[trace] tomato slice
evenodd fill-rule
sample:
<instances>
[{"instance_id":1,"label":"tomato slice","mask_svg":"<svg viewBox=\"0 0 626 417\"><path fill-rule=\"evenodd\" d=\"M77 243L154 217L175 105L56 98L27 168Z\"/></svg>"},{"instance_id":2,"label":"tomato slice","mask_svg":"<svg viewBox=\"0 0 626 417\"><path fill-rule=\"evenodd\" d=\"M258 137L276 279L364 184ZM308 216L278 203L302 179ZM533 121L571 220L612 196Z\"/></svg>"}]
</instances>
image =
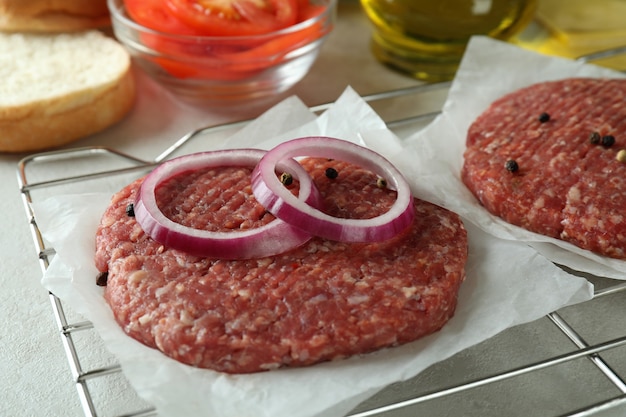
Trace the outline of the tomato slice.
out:
<instances>
[{"instance_id":1,"label":"tomato slice","mask_svg":"<svg viewBox=\"0 0 626 417\"><path fill-rule=\"evenodd\" d=\"M216 51L211 60L207 55L201 61L185 63L172 61L164 58L154 59L157 63L172 75L179 78L195 78L217 80L238 80L253 77L270 67L283 61L288 53L315 39L320 38L325 33L319 25L313 25L303 30L276 37L262 44L243 51L234 52L226 50L220 52ZM192 55L189 60L193 60Z\"/></svg>"},{"instance_id":2,"label":"tomato slice","mask_svg":"<svg viewBox=\"0 0 626 417\"><path fill-rule=\"evenodd\" d=\"M284 28L295 24L298 18L298 5L297 0L164 0L166 4L175 17L189 26L209 36L241 36L263 34Z\"/></svg>"},{"instance_id":3,"label":"tomato slice","mask_svg":"<svg viewBox=\"0 0 626 417\"><path fill-rule=\"evenodd\" d=\"M325 35L324 26L319 22L315 22L317 23L297 31L275 36L266 42L243 51L226 51L215 54L225 62L229 62L232 67L250 69L254 67L258 68L272 65L283 60L286 55L292 51L308 43ZM319 15L326 9L323 8L310 8L311 17Z\"/></svg>"},{"instance_id":4,"label":"tomato slice","mask_svg":"<svg viewBox=\"0 0 626 417\"><path fill-rule=\"evenodd\" d=\"M298 16L297 21L302 22L311 19L320 15L325 12L328 6L324 5L318 5L310 3L308 0L299 0L298 11Z\"/></svg>"},{"instance_id":5,"label":"tomato slice","mask_svg":"<svg viewBox=\"0 0 626 417\"><path fill-rule=\"evenodd\" d=\"M134 21L148 28L161 32L179 35L201 35L202 33L194 28L189 26L169 12L163 5L162 0L124 0L124 4L129 15Z\"/></svg>"},{"instance_id":6,"label":"tomato slice","mask_svg":"<svg viewBox=\"0 0 626 417\"><path fill-rule=\"evenodd\" d=\"M242 36L266 31L271 32L281 29L279 25L291 26L319 15L326 10L327 6L310 4L308 0L124 0L129 15L138 23L155 30L182 35L229 35ZM148 33L142 34L142 42L155 51L162 53L149 59L176 78L195 78L229 82L250 78L283 61L287 54L305 44L324 35L329 28L319 21L298 30L264 36L257 39L229 39L207 48L198 44L192 39L168 38ZM211 25L210 29L204 25Z\"/></svg>"},{"instance_id":7,"label":"tomato slice","mask_svg":"<svg viewBox=\"0 0 626 417\"><path fill-rule=\"evenodd\" d=\"M262 72L263 68L259 69L234 68L228 65L224 67L217 66L210 63L201 64L195 63L186 63L159 57L155 57L151 59L172 76L182 79L189 78L210 80L219 81L237 81L251 78Z\"/></svg>"}]
</instances>

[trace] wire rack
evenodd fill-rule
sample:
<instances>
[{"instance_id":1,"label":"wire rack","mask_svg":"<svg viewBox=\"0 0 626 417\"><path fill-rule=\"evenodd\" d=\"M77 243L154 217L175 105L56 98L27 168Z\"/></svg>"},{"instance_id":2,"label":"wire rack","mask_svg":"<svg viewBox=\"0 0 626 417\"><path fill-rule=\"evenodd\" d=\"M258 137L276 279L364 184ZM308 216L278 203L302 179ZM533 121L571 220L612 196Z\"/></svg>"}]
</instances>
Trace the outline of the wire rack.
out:
<instances>
[{"instance_id":1,"label":"wire rack","mask_svg":"<svg viewBox=\"0 0 626 417\"><path fill-rule=\"evenodd\" d=\"M350 417L430 415L434 417L448 415L529 415L527 411L513 411L533 409L542 415L560 417L583 417L626 406L626 287L626 282L586 276L596 287L593 300L554 312L535 322L513 328L430 368L411 380L392 385L352 411ZM63 192L84 192L96 189L113 193L134 178L181 150L197 138L215 135L237 129L249 121L240 121L196 130L179 139L153 160L145 160L104 147L91 147L41 153L24 158L18 165L18 183L42 271L46 272L55 250L44 240L31 207L32 202ZM77 315L51 292L49 298L82 410L87 417L117 416L122 417L138 417L157 416L153 408L135 394L115 360L106 350L90 322ZM411 99L429 94L446 93L450 83L422 85L363 97L375 108L378 103ZM436 116L440 110L427 111L385 121L391 130L418 129ZM552 378L556 381L552 388L556 395L570 395L558 409L542 391ZM626 47L583 57L586 62L626 53ZM50 167L65 167L63 175L50 177ZM311 108L318 113L328 108L327 104ZM115 403L103 400L105 392L116 399ZM461 379L449 377L454 373L464 375ZM520 393L512 398L511 392Z\"/></svg>"}]
</instances>

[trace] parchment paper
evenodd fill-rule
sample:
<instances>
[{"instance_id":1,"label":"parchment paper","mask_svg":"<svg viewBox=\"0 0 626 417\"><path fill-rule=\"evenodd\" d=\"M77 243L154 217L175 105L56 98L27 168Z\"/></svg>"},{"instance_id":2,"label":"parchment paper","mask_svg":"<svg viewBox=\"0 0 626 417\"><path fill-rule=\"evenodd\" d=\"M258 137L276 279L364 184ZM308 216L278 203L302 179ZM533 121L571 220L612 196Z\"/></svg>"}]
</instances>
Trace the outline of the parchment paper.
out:
<instances>
[{"instance_id":1,"label":"parchment paper","mask_svg":"<svg viewBox=\"0 0 626 417\"><path fill-rule=\"evenodd\" d=\"M415 185L425 199L451 209L484 230L498 237L526 242L553 261L579 271L601 276L626 280L626 262L597 255L565 242L533 233L511 225L488 213L465 187L460 178L467 129L476 117L486 109L491 102L505 94L525 86L538 82L573 77L626 77L622 73L591 65L564 59L550 57L523 50L509 44L478 36L471 40L457 76L452 85L441 115L424 129L407 139L401 152L391 157L407 176L422 179Z\"/></svg>"},{"instance_id":2,"label":"parchment paper","mask_svg":"<svg viewBox=\"0 0 626 417\"><path fill-rule=\"evenodd\" d=\"M441 331L416 342L367 355L298 369L287 369L247 375L229 375L193 368L174 361L126 336L117 325L102 297L102 289L95 285L96 270L93 264L94 234L100 217L110 198L110 193L57 196L33 205L38 225L57 252L42 281L43 285L92 322L107 346L119 360L128 379L140 395L155 406L162 417L197 416L232 417L338 417L346 414L359 403L390 383L411 378L429 366L490 337L511 326L535 320L560 307L590 299L593 287L585 280L565 273L524 243L496 238L467 222L470 248L469 260L466 266L467 278L461 289L456 315ZM286 139L307 134L329 135L365 144L394 159L406 146L387 130L384 123L356 93L348 88L330 109L315 119L291 98L275 107L228 141L223 147L249 146L249 137L264 138L259 147L267 147ZM426 172L411 172L408 178L416 192L423 192ZM279 132L275 120L302 120L301 128ZM515 59L516 51L511 49L509 59ZM433 197L431 189L426 195Z\"/></svg>"}]
</instances>

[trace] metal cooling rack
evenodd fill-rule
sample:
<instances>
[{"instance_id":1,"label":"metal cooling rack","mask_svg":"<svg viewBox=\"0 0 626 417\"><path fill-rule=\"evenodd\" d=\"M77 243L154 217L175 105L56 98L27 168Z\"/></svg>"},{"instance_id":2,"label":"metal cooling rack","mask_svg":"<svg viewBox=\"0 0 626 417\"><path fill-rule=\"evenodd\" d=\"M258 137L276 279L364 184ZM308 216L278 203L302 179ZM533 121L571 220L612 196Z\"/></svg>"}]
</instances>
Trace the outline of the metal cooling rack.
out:
<instances>
[{"instance_id":1,"label":"metal cooling rack","mask_svg":"<svg viewBox=\"0 0 626 417\"><path fill-rule=\"evenodd\" d=\"M626 404L626 326L622 320L626 312L626 282L587 276L597 286L592 300L549 314L543 319L505 331L503 337L497 336L468 350L478 352L503 343L504 338L533 335L538 325L555 338L562 339L560 350L517 364L509 359L520 353L513 350L504 355L510 357L499 362L497 368L486 374L475 376L470 371L465 381L446 380L446 366L458 366L465 358L452 358L435 365L432 372L425 371L415 379L390 387L353 411L351 417L389 416L416 416L421 407L428 406L427 415L436 417L437 402L447 405L441 415L450 415L450 405L457 401L464 410L464 402L492 396L483 390L504 387L505 392L519 392L521 397L536 374L539 379L546 371L555 370L567 375L569 367L574 369L568 385L593 385L590 381L599 379L600 394L566 410L553 410L553 417L579 417L588 416ZM153 160L145 160L104 147L92 147L41 153L24 158L18 165L18 183L42 271L46 272L55 250L44 240L30 204L51 193L92 191L95 185L109 187L111 194L127 183L129 176L136 177L172 155L197 137L211 135L243 126L248 120L199 129L184 136ZM90 323L72 311L51 292L49 298L81 406L86 417L116 416L123 417L139 417L158 416L153 408L137 396L124 377L120 367L106 349ZM377 103L419 96L432 92L446 92L450 83L439 83L389 91L364 97L375 109ZM435 117L438 111L427 112L385 122L394 131L407 126L422 126ZM46 168L50 166L68 166L70 160L75 171L51 179ZM102 392L119 392L119 404L99 401ZM583 60L601 59L626 52L626 48L591 55ZM589 328L606 328L608 323L615 325L602 335L590 334ZM323 112L330 104L311 108L316 112ZM431 377L435 375L444 376L442 381ZM524 401L534 402L532 396ZM509 415L505 408L501 415Z\"/></svg>"}]
</instances>

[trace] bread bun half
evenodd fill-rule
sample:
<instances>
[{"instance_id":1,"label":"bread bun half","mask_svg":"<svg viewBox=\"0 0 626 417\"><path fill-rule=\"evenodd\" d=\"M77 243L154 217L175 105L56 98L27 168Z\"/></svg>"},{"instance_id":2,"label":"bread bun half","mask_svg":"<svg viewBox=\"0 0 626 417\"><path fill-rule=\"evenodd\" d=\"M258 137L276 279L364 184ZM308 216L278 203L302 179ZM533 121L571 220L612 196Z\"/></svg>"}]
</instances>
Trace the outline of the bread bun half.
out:
<instances>
[{"instance_id":1,"label":"bread bun half","mask_svg":"<svg viewBox=\"0 0 626 417\"><path fill-rule=\"evenodd\" d=\"M104 27L110 25L110 15L107 7L106 0L0 0L0 31L11 32L62 32L77 31Z\"/></svg>"},{"instance_id":2,"label":"bread bun half","mask_svg":"<svg viewBox=\"0 0 626 417\"><path fill-rule=\"evenodd\" d=\"M0 152L25 152L61 146L100 131L120 121L132 108L135 96L135 85L131 70L131 62L127 51L116 41L95 30L68 34L43 35L37 34L0 34Z\"/></svg>"}]
</instances>

